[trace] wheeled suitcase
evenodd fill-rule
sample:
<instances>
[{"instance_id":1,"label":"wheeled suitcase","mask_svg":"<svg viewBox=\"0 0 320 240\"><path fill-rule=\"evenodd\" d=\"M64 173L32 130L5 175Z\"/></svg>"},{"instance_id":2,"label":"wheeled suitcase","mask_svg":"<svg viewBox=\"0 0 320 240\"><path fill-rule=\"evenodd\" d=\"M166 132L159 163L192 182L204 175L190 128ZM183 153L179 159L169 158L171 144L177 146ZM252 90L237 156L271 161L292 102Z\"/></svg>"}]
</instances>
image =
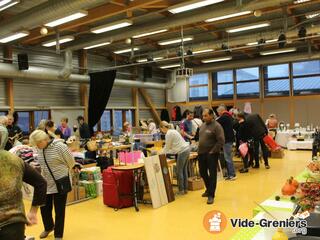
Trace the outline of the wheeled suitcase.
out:
<instances>
[{"instance_id":1,"label":"wheeled suitcase","mask_svg":"<svg viewBox=\"0 0 320 240\"><path fill-rule=\"evenodd\" d=\"M104 204L115 209L115 210L127 207L133 206L133 183L134 179L133 175L133 171L121 171L113 170L112 167L109 167L103 171L103 200Z\"/></svg>"}]
</instances>

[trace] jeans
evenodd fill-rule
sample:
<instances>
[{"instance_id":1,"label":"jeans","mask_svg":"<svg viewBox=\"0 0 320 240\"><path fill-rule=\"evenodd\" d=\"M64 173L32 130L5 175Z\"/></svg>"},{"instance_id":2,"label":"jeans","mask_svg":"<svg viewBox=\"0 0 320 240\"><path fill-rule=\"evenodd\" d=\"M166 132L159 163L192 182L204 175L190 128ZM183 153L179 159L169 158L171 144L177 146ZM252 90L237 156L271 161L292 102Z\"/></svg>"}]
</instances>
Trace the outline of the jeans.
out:
<instances>
[{"instance_id":1,"label":"jeans","mask_svg":"<svg viewBox=\"0 0 320 240\"><path fill-rule=\"evenodd\" d=\"M225 143L223 147L224 157L226 161L227 172L229 177L234 177L236 175L235 172L233 161L233 157L232 150L233 143Z\"/></svg>"},{"instance_id":2,"label":"jeans","mask_svg":"<svg viewBox=\"0 0 320 240\"><path fill-rule=\"evenodd\" d=\"M63 236L64 229L65 213L66 202L67 198L67 194L61 194L57 193L55 194L47 194L46 199L46 205L42 207L41 208L41 214L45 230L46 231L50 231L54 229L54 236L57 238L62 238ZM53 206L54 204L55 214L55 222L53 221L52 212Z\"/></svg>"},{"instance_id":3,"label":"jeans","mask_svg":"<svg viewBox=\"0 0 320 240\"><path fill-rule=\"evenodd\" d=\"M24 222L21 222L17 223L13 223L0 228L0 239L7 240L24 240L25 223Z\"/></svg>"},{"instance_id":4,"label":"jeans","mask_svg":"<svg viewBox=\"0 0 320 240\"><path fill-rule=\"evenodd\" d=\"M177 156L177 160L176 167L177 175L178 187L179 191L187 191L188 189L188 166L190 151L190 149L189 148L184 151L178 154Z\"/></svg>"},{"instance_id":5,"label":"jeans","mask_svg":"<svg viewBox=\"0 0 320 240\"><path fill-rule=\"evenodd\" d=\"M219 157L219 153L209 154L210 153L206 153L204 154L199 154L199 166L200 174L204 181L208 195L214 198L215 196L216 187L217 181L217 165Z\"/></svg>"},{"instance_id":6,"label":"jeans","mask_svg":"<svg viewBox=\"0 0 320 240\"><path fill-rule=\"evenodd\" d=\"M264 162L265 166L268 166L268 150L263 140L263 137L259 138L261 139L254 139L254 152L255 166L259 166L259 146L260 144L263 155Z\"/></svg>"}]
</instances>

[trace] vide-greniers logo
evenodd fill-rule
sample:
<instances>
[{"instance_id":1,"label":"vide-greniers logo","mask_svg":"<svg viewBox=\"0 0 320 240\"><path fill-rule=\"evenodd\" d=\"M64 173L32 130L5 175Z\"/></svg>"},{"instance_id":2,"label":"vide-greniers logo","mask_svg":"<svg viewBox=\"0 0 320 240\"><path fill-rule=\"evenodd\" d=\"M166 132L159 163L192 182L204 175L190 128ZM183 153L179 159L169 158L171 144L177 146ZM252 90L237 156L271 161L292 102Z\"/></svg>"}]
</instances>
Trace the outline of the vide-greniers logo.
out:
<instances>
[{"instance_id":1,"label":"vide-greniers logo","mask_svg":"<svg viewBox=\"0 0 320 240\"><path fill-rule=\"evenodd\" d=\"M204 216L203 220L203 224L206 230L210 233L214 234L218 234L224 231L227 225L227 219L225 215L225 214L220 211L216 210L214 210L209 212Z\"/></svg>"}]
</instances>

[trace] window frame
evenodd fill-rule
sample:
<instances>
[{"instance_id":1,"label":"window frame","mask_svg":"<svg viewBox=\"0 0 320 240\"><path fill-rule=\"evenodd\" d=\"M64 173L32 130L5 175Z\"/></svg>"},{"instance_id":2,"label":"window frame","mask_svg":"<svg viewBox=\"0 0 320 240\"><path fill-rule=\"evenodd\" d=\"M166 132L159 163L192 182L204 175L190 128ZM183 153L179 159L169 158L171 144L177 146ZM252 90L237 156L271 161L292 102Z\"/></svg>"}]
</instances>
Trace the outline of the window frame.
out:
<instances>
[{"instance_id":1,"label":"window frame","mask_svg":"<svg viewBox=\"0 0 320 240\"><path fill-rule=\"evenodd\" d=\"M202 74L206 74L207 76L207 84L195 84L191 85L190 82L190 77L188 80L188 97L189 101L199 101L208 100L209 98L209 80L210 82L209 72L204 72L206 73L197 73L192 76L199 74L199 75ZM194 97L190 97L190 90L193 88L201 88L203 87L207 87L207 96Z\"/></svg>"},{"instance_id":2,"label":"window frame","mask_svg":"<svg viewBox=\"0 0 320 240\"><path fill-rule=\"evenodd\" d=\"M261 66L253 66L253 67L235 68L234 71L234 75L235 81L234 85L235 89L235 94L237 99L253 99L260 98L261 94L262 96L261 87ZM258 68L258 77L257 79L245 80L238 81L237 70L243 69L247 69L248 68ZM258 84L258 93L240 94L238 92L238 84L249 83L254 83L252 82L257 82Z\"/></svg>"},{"instance_id":3,"label":"window frame","mask_svg":"<svg viewBox=\"0 0 320 240\"><path fill-rule=\"evenodd\" d=\"M271 64L267 65L263 65L262 67L263 79L263 83L264 89L262 89L264 98L284 97L289 97L291 93L291 70L290 61L289 63ZM280 93L279 92L282 94L270 95L269 96L270 92L267 91L267 87L268 81L276 81L278 80L288 80L289 84L289 88L287 92L288 93L283 93L287 91L280 91L276 93ZM283 65L284 65L287 64L288 66L288 76L286 77L276 77L268 78L267 76L267 72L266 70L268 66Z\"/></svg>"},{"instance_id":4,"label":"window frame","mask_svg":"<svg viewBox=\"0 0 320 240\"><path fill-rule=\"evenodd\" d=\"M212 98L217 99L224 99L229 100L234 98L235 92L236 91L235 86L235 78L234 69L227 69L219 71L211 72L212 80ZM218 86L221 85L229 85L232 84L233 89L233 93L230 95L225 95L219 96L218 93ZM218 83L218 72L225 72L227 71L231 71L232 75L232 81L228 82L226 82ZM216 76L216 77L214 76L215 74Z\"/></svg>"}]
</instances>

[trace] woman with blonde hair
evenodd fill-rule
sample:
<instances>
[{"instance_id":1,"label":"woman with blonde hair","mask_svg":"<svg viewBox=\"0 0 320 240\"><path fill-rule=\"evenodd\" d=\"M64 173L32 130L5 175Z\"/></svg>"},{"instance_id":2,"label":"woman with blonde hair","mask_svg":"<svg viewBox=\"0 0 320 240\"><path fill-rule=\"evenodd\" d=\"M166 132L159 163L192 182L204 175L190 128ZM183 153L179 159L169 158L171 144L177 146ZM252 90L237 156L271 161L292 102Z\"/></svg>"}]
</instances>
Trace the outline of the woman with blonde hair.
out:
<instances>
[{"instance_id":1,"label":"woman with blonde hair","mask_svg":"<svg viewBox=\"0 0 320 240\"><path fill-rule=\"evenodd\" d=\"M35 130L30 136L30 143L37 148L38 160L42 170L42 174L47 181L47 190L46 205L41 208L41 214L45 230L41 233L40 238L46 238L53 229L54 231L55 240L61 240L63 236L65 216L65 210L68 191L71 191L71 182L70 171L75 164L75 162L72 154L66 145L60 141L55 139L50 139L48 135L42 130ZM53 204L55 211L55 221L53 220L52 213Z\"/></svg>"}]
</instances>

